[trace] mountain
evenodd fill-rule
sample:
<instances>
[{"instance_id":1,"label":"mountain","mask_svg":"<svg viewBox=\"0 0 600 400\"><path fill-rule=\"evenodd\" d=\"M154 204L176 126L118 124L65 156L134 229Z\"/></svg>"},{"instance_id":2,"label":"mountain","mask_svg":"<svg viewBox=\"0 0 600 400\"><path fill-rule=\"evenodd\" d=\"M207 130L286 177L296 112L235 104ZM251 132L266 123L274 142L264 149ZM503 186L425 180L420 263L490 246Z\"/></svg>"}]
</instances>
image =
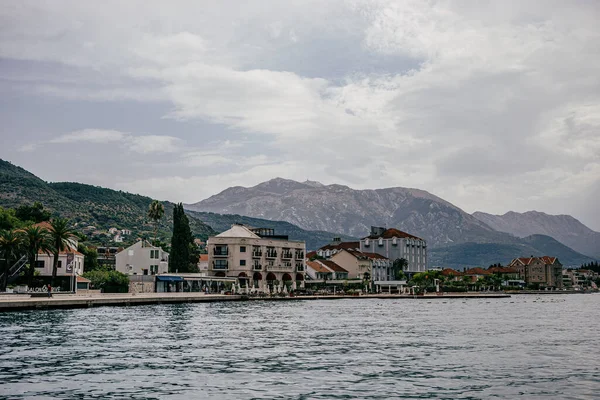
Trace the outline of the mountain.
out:
<instances>
[{"instance_id":1,"label":"mountain","mask_svg":"<svg viewBox=\"0 0 600 400\"><path fill-rule=\"evenodd\" d=\"M431 266L449 267L460 270L480 266L487 266L497 263L507 264L513 259L519 256L533 256L549 255L556 256L565 267L579 266L592 260L591 258L579 253L550 237L545 235L532 235L521 239L519 243L464 243L445 247L431 248L428 253Z\"/></svg>"},{"instance_id":2,"label":"mountain","mask_svg":"<svg viewBox=\"0 0 600 400\"><path fill-rule=\"evenodd\" d=\"M475 212L473 216L498 231L510 233L518 237L524 237L536 234L540 234L549 236L579 252L596 258L600 258L600 233L592 230L573 217L568 215L550 215L542 212L532 211L522 213L510 212L502 215L494 215L481 212Z\"/></svg>"},{"instance_id":3,"label":"mountain","mask_svg":"<svg viewBox=\"0 0 600 400\"><path fill-rule=\"evenodd\" d=\"M85 231L93 243L106 244L110 241L110 236L105 232L112 227L132 230L132 240L140 236L151 237L154 233L154 226L146 217L148 207L152 199L148 197L85 184L69 182L48 183L27 171L6 161L0 160L0 206L13 208L23 204L31 204L37 200L55 214L71 219L79 230ZM229 229L233 223L242 223L256 227L273 228L277 234L287 235L293 240L305 240L308 249L316 249L330 242L334 236L339 236L344 240L354 240L348 236L319 231L307 231L287 222L266 220L235 215L221 215L213 213L192 212L187 211L192 231L197 237L204 239L219 232ZM163 202L165 209L165 216L159 226L159 236L166 240L171 236L173 203ZM89 226L94 226L94 230L85 230ZM274 185L271 190L278 190Z\"/></svg>"},{"instance_id":4,"label":"mountain","mask_svg":"<svg viewBox=\"0 0 600 400\"><path fill-rule=\"evenodd\" d=\"M394 188L370 190L354 190L344 185L323 185L317 182L306 182L302 183L286 179L276 178L250 188L237 186L228 189L207 199L194 204L184 205L188 210L211 212L222 214L237 214L264 219L287 221L304 229L343 233L355 237L367 236L371 225L395 227L424 238L433 246L472 242L512 242L513 238L509 235L496 231L481 221L448 202L423 190L398 187Z\"/></svg>"},{"instance_id":5,"label":"mountain","mask_svg":"<svg viewBox=\"0 0 600 400\"><path fill-rule=\"evenodd\" d=\"M305 241L307 250L315 250L331 242L334 236L340 237L343 241L351 241L357 239L350 236L335 234L329 232L319 231L308 231L300 228L288 222L280 221L273 221L237 215L226 214L226 215L204 212L198 212L186 210L187 214L209 225L218 232L224 231L230 228L233 223L240 223L254 227L260 227L274 229L276 234L288 235L290 239Z\"/></svg>"}]
</instances>

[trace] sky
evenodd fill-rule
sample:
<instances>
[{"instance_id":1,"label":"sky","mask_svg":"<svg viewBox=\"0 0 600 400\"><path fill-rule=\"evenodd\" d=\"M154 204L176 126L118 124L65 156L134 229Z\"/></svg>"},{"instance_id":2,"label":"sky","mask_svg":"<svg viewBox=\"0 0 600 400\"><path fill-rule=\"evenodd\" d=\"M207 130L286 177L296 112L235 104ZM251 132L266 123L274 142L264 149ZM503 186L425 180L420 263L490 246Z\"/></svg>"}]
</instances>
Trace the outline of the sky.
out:
<instances>
[{"instance_id":1,"label":"sky","mask_svg":"<svg viewBox=\"0 0 600 400\"><path fill-rule=\"evenodd\" d=\"M6 0L0 8L0 101L1 137L0 156L48 181L75 181L143 194L162 200L195 203L234 185L251 186L276 177L343 184L359 190L398 186L424 189L470 212L483 211L496 214L533 210L574 216L593 229L600 231L600 39L600 3L594 0L464 1L309 0L263 1L48 1Z\"/></svg>"}]
</instances>

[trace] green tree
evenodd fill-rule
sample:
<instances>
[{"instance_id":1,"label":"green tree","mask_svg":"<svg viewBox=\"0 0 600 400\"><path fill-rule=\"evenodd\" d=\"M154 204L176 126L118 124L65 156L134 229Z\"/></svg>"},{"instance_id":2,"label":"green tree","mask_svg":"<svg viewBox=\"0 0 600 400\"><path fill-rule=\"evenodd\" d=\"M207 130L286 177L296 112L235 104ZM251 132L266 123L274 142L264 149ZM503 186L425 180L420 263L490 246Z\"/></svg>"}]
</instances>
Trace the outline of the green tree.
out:
<instances>
[{"instance_id":1,"label":"green tree","mask_svg":"<svg viewBox=\"0 0 600 400\"><path fill-rule=\"evenodd\" d=\"M197 272L197 268L198 256L193 254L195 246L193 242L194 237L189 226L189 221L184 211L183 205L180 203L174 206L173 217L173 233L171 241L171 252L169 256L169 272Z\"/></svg>"},{"instance_id":2,"label":"green tree","mask_svg":"<svg viewBox=\"0 0 600 400\"><path fill-rule=\"evenodd\" d=\"M158 226L160 221L163 217L165 212L163 204L157 200L153 200L149 207L147 216L153 221L155 225L154 236L154 240L157 241Z\"/></svg>"},{"instance_id":3,"label":"green tree","mask_svg":"<svg viewBox=\"0 0 600 400\"><path fill-rule=\"evenodd\" d=\"M52 244L52 251L54 256L53 261L53 268L51 281L51 285L54 286L54 282L56 278L58 266L59 256L61 252L64 252L70 248L72 239L76 236L75 232L69 227L69 221L64 218L56 218L50 221L50 230L49 228Z\"/></svg>"},{"instance_id":4,"label":"green tree","mask_svg":"<svg viewBox=\"0 0 600 400\"><path fill-rule=\"evenodd\" d=\"M21 233L15 230L2 230L0 233L0 256L3 260L3 267L0 273L1 278L0 283L0 290L5 292L7 283L9 269L22 253L23 247L23 239Z\"/></svg>"},{"instance_id":5,"label":"green tree","mask_svg":"<svg viewBox=\"0 0 600 400\"><path fill-rule=\"evenodd\" d=\"M86 272L82 275L91 281L91 287L94 289L98 289L105 293L126 293L129 289L129 278L127 275L117 271L111 270L102 270L100 269L92 271Z\"/></svg>"},{"instance_id":6,"label":"green tree","mask_svg":"<svg viewBox=\"0 0 600 400\"><path fill-rule=\"evenodd\" d=\"M0 230L11 230L20 226L21 226L22 222L15 216L15 211L10 208L5 209L0 206Z\"/></svg>"},{"instance_id":7,"label":"green tree","mask_svg":"<svg viewBox=\"0 0 600 400\"><path fill-rule=\"evenodd\" d=\"M78 251L84 255L84 271L91 271L99 269L98 257L98 253L96 249L92 247L87 246L83 244L79 243L78 246Z\"/></svg>"},{"instance_id":8,"label":"green tree","mask_svg":"<svg viewBox=\"0 0 600 400\"><path fill-rule=\"evenodd\" d=\"M45 221L49 221L51 217L51 213L47 210L45 210L43 205L39 202L34 202L33 205L24 204L16 208L15 213L16 217L22 221L30 221L34 223L37 223Z\"/></svg>"},{"instance_id":9,"label":"green tree","mask_svg":"<svg viewBox=\"0 0 600 400\"><path fill-rule=\"evenodd\" d=\"M49 232L46 228L36 225L31 225L22 229L28 260L29 267L27 271L27 284L32 285L35 271L35 265L38 258L38 254L41 252L48 254L52 253L52 241Z\"/></svg>"},{"instance_id":10,"label":"green tree","mask_svg":"<svg viewBox=\"0 0 600 400\"><path fill-rule=\"evenodd\" d=\"M409 265L408 261L404 258L399 258L394 261L392 267L393 275L395 279L400 280L404 279L405 278L404 269Z\"/></svg>"}]
</instances>

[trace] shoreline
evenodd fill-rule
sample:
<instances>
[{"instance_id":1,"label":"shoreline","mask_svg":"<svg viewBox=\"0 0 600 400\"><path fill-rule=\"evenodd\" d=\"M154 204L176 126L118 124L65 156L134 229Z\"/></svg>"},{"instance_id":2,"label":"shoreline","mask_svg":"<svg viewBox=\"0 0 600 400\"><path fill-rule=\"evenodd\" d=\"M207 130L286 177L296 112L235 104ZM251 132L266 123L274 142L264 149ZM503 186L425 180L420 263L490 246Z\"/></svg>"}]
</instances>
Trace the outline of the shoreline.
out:
<instances>
[{"instance_id":1,"label":"shoreline","mask_svg":"<svg viewBox=\"0 0 600 400\"><path fill-rule=\"evenodd\" d=\"M0 295L0 312L22 311L29 310L68 309L100 307L123 307L158 304L205 303L234 301L238 302L245 301L294 301L317 300L366 299L411 299L415 300L448 299L479 299L484 298L489 299L510 298L511 294L501 293L462 293L458 294L448 293L441 295L432 294L422 295L373 294L357 296L343 295L326 295L283 297L250 297L243 295L230 295L195 293L155 293L133 294L127 293L117 294L73 295L55 295L51 298L33 297L26 295Z\"/></svg>"}]
</instances>

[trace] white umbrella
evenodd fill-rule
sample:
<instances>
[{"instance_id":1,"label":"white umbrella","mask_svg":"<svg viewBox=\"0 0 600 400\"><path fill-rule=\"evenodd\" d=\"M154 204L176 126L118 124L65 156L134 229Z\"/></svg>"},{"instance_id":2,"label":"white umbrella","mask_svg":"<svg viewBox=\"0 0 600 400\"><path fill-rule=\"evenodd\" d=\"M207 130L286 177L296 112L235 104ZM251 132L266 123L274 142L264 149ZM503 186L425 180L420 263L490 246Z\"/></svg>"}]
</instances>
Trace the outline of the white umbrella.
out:
<instances>
[{"instance_id":1,"label":"white umbrella","mask_svg":"<svg viewBox=\"0 0 600 400\"><path fill-rule=\"evenodd\" d=\"M296 290L297 289L297 285L296 281L293 281L292 286L292 290Z\"/></svg>"},{"instance_id":2,"label":"white umbrella","mask_svg":"<svg viewBox=\"0 0 600 400\"><path fill-rule=\"evenodd\" d=\"M288 292L287 287L288 286L284 284L283 287L283 293L287 294Z\"/></svg>"}]
</instances>

